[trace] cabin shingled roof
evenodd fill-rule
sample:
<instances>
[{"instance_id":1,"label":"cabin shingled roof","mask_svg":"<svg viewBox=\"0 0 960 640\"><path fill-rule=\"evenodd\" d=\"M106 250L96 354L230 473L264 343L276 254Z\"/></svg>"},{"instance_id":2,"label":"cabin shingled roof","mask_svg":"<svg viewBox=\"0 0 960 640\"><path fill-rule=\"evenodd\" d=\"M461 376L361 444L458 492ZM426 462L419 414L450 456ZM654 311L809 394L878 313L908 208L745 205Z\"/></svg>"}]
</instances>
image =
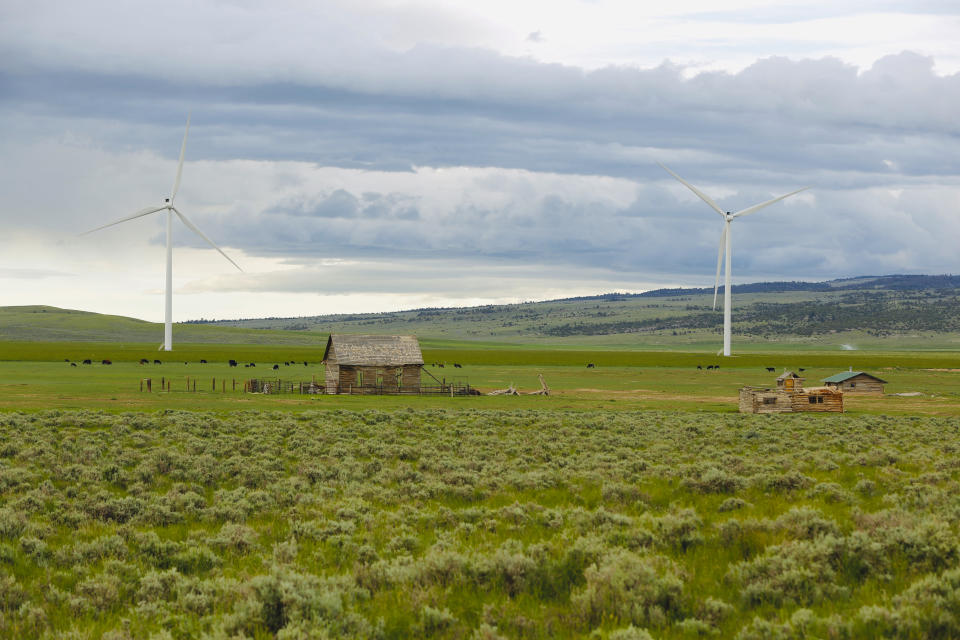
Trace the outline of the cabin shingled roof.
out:
<instances>
[{"instance_id":1,"label":"cabin shingled roof","mask_svg":"<svg viewBox=\"0 0 960 640\"><path fill-rule=\"evenodd\" d=\"M865 375L881 383L885 384L888 382L871 374L860 371L849 371L847 372L843 372L829 377L822 380L825 383L840 383L860 375Z\"/></svg>"},{"instance_id":2,"label":"cabin shingled roof","mask_svg":"<svg viewBox=\"0 0 960 640\"><path fill-rule=\"evenodd\" d=\"M792 371L784 371L784 373L778 376L777 380L783 380L787 378L800 379L802 378L799 375Z\"/></svg>"},{"instance_id":3,"label":"cabin shingled roof","mask_svg":"<svg viewBox=\"0 0 960 640\"><path fill-rule=\"evenodd\" d=\"M332 362L341 365L374 366L394 366L415 364L422 365L423 359L418 340L415 336L330 334L323 358L324 363L333 354Z\"/></svg>"}]
</instances>

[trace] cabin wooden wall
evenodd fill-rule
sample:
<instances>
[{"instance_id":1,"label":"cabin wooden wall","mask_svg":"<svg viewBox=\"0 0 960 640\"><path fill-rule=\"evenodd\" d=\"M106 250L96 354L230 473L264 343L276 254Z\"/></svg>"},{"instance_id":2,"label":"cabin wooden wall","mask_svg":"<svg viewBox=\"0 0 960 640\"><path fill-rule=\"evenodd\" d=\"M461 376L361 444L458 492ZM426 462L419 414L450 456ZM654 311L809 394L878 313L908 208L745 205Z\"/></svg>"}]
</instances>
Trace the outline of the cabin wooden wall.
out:
<instances>
[{"instance_id":1,"label":"cabin wooden wall","mask_svg":"<svg viewBox=\"0 0 960 640\"><path fill-rule=\"evenodd\" d=\"M858 394L868 394L883 395L884 391L884 384L876 380L864 377L865 378L853 378L837 385L837 388L843 391L843 393Z\"/></svg>"},{"instance_id":2,"label":"cabin wooden wall","mask_svg":"<svg viewBox=\"0 0 960 640\"><path fill-rule=\"evenodd\" d=\"M325 392L328 394L333 394L337 393L337 387L339 376L339 365L327 362L325 366Z\"/></svg>"},{"instance_id":3,"label":"cabin wooden wall","mask_svg":"<svg viewBox=\"0 0 960 640\"><path fill-rule=\"evenodd\" d=\"M379 378L385 391L396 390L398 369L402 369L401 374L401 384L403 388L419 388L421 383L421 365L405 365L401 367L333 365L328 364L326 381L328 393L349 393L355 389L377 388ZM337 368L332 380L330 370Z\"/></svg>"},{"instance_id":4,"label":"cabin wooden wall","mask_svg":"<svg viewBox=\"0 0 960 640\"><path fill-rule=\"evenodd\" d=\"M748 387L740 389L739 408L740 413L779 413L793 411L790 396L782 391L769 389L754 389ZM765 402L769 398L774 402Z\"/></svg>"},{"instance_id":5,"label":"cabin wooden wall","mask_svg":"<svg viewBox=\"0 0 960 640\"><path fill-rule=\"evenodd\" d=\"M822 394L810 393L803 393L791 396L792 410L796 412L843 412L843 395L839 393L828 393ZM822 397L824 402L810 403L810 397Z\"/></svg>"}]
</instances>

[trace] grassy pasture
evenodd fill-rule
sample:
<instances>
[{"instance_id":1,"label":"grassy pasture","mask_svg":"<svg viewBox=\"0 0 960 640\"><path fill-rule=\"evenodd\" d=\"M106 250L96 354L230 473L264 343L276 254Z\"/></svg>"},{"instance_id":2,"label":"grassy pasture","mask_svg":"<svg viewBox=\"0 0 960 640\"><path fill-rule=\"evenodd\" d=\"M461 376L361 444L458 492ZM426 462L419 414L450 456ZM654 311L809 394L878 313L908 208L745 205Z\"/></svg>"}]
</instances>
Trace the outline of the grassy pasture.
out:
<instances>
[{"instance_id":1,"label":"grassy pasture","mask_svg":"<svg viewBox=\"0 0 960 640\"><path fill-rule=\"evenodd\" d=\"M135 409L181 409L227 411L239 408L380 408L465 406L494 408L543 407L592 410L597 408L736 411L737 390L743 385L770 386L779 371L803 367L810 384L852 366L889 379L888 393L921 392L918 397L847 398L848 411L874 413L955 415L960 413L960 356L954 352L843 352L749 353L727 358L701 353L567 349L559 350L522 346L498 348L451 342L424 341L425 370L440 379L461 379L484 391L515 385L523 392L539 389L537 374L542 373L554 393L550 398L441 398L261 396L234 391L234 382L242 390L244 380L255 377L308 382L323 379L322 345L294 346L182 344L169 354L143 344L44 342L0 343L0 406L10 409L101 408L113 411ZM140 379L152 378L155 393L140 393ZM159 393L161 378L172 381L171 393ZM75 362L89 357L94 364L71 367L64 357ZM230 357L242 363L237 369L226 366ZM718 371L695 369L718 363ZM258 364L254 370L242 367L248 361ZM108 366L99 363L106 357L115 363ZM151 364L138 365L140 358L147 358ZM217 380L217 392L212 391L212 381ZM764 370L775 366L775 375ZM433 381L424 373L425 384ZM443 369L433 363L447 363Z\"/></svg>"}]
</instances>

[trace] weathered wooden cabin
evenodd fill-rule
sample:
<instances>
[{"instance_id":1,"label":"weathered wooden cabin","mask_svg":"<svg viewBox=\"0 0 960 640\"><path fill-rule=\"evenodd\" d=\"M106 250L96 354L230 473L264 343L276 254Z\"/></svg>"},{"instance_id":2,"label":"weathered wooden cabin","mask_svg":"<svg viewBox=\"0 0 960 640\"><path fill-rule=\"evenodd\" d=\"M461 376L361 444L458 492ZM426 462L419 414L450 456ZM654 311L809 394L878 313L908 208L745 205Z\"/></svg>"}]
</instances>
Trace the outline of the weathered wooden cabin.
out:
<instances>
[{"instance_id":1,"label":"weathered wooden cabin","mask_svg":"<svg viewBox=\"0 0 960 640\"><path fill-rule=\"evenodd\" d=\"M807 388L803 387L804 378L791 371L786 371L776 379L777 388L766 388L744 387L739 390L739 412L744 413L826 412L843 412L843 391L829 387L817 387Z\"/></svg>"},{"instance_id":2,"label":"weathered wooden cabin","mask_svg":"<svg viewBox=\"0 0 960 640\"><path fill-rule=\"evenodd\" d=\"M840 390L845 393L856 394L884 395L884 385L888 382L877 377L865 372L851 370L824 379L823 382L829 387Z\"/></svg>"},{"instance_id":3,"label":"weathered wooden cabin","mask_svg":"<svg viewBox=\"0 0 960 640\"><path fill-rule=\"evenodd\" d=\"M417 338L412 336L358 335L330 334L323 358L325 366L325 389L327 394L348 393L419 393L421 384L421 371L424 363Z\"/></svg>"}]
</instances>

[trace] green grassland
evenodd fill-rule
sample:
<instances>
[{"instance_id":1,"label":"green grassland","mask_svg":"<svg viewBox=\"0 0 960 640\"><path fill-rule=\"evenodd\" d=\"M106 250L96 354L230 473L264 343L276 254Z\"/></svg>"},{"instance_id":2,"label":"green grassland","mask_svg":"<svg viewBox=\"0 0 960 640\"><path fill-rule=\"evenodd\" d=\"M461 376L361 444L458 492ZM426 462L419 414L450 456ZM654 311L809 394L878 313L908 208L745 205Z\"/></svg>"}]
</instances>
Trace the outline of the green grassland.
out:
<instances>
[{"instance_id":1,"label":"green grassland","mask_svg":"<svg viewBox=\"0 0 960 640\"><path fill-rule=\"evenodd\" d=\"M955 418L830 415L752 416L672 412L559 411L528 405L505 412L471 408L333 411L141 412L59 411L0 414L0 638L186 639L191 638L471 638L594 638L598 640L720 638L951 638L960 636L960 502L960 425Z\"/></svg>"},{"instance_id":2,"label":"green grassland","mask_svg":"<svg viewBox=\"0 0 960 640\"><path fill-rule=\"evenodd\" d=\"M539 389L538 374L543 374L552 392L550 397L350 397L243 394L243 381L253 378L301 382L324 379L321 347L272 348L261 345L181 345L173 353L159 353L145 345L115 345L108 343L21 343L5 346L7 357L0 362L0 406L6 409L101 408L113 411L172 409L231 411L236 408L285 408L296 411L323 408L474 407L502 408L641 409L735 412L740 386L773 386L775 375L786 369L803 369L810 384L850 367L871 372L889 381L886 397L846 397L847 411L896 414L960 415L960 357L954 352L895 353L891 352L755 353L727 358L680 352L556 350L531 348L479 349L439 344L424 349L424 384L435 384L432 376L446 382L465 382L485 392L514 385L524 393ZM90 358L94 364L73 366L62 359ZM152 380L153 393L140 392L141 380ZM170 393L160 393L160 383L170 381ZM720 365L719 371L696 370L711 364ZM228 367L230 357L240 360L240 367ZM900 397L891 394L917 392L922 396ZM141 357L150 359L150 364L138 364ZM100 364L107 357L113 365ZM257 368L243 367L253 361Z\"/></svg>"}]
</instances>

